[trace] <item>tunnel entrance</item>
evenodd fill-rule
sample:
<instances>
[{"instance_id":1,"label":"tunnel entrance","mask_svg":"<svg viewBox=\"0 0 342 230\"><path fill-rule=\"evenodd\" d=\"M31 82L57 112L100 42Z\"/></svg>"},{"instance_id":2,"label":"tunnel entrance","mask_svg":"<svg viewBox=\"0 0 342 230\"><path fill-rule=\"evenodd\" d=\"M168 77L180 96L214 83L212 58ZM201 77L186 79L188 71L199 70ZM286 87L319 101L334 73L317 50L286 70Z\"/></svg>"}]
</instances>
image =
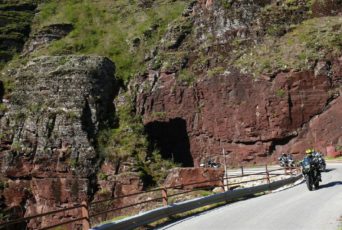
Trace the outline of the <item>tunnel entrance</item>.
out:
<instances>
[{"instance_id":1,"label":"tunnel entrance","mask_svg":"<svg viewBox=\"0 0 342 230\"><path fill-rule=\"evenodd\" d=\"M190 146L189 139L186 126L186 121L180 118L176 118L170 120L166 122L156 121L148 123L145 127L145 130L148 136L150 145L150 149L157 147L161 152L163 159L173 159L175 163L180 163L184 167L193 167L193 160L190 151Z\"/></svg>"}]
</instances>

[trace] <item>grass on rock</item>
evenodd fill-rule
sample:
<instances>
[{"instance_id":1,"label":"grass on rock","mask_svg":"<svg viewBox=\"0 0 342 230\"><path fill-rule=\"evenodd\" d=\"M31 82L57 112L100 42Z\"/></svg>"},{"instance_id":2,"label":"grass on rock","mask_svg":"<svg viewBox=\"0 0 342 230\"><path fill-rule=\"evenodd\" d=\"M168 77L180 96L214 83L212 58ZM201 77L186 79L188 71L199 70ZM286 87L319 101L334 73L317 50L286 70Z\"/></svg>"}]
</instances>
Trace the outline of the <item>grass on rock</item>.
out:
<instances>
[{"instance_id":1,"label":"grass on rock","mask_svg":"<svg viewBox=\"0 0 342 230\"><path fill-rule=\"evenodd\" d=\"M49 54L53 55L66 54L90 54L107 56L113 60L117 67L117 73L118 77L126 81L136 73L144 70L144 58L162 37L167 29L169 23L179 17L185 8L187 1L183 0L156 0L149 6L140 5L138 0L118 0L114 1L104 0L95 1L87 0L66 0L62 1L51 1L40 4L40 12L35 21L34 26L36 30L46 25L58 23L73 23L74 29L66 38L53 42L48 48L39 51L35 55Z\"/></svg>"}]
</instances>

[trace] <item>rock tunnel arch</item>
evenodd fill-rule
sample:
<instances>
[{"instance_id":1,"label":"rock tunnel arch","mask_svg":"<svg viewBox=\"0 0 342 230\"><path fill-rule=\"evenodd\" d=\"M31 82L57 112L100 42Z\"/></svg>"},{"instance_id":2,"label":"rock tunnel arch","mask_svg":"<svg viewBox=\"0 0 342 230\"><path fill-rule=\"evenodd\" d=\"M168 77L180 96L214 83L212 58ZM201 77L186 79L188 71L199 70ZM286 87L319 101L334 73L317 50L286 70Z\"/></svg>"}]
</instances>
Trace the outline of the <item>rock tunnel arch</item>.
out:
<instances>
[{"instance_id":1,"label":"rock tunnel arch","mask_svg":"<svg viewBox=\"0 0 342 230\"><path fill-rule=\"evenodd\" d=\"M167 121L154 121L149 123L145 125L145 130L148 136L149 141L151 149L156 147L160 150L161 154L164 159L171 159L176 163L180 163L184 167L193 167L194 165L193 159L190 150L190 146L189 137L187 131L186 121L181 118L175 118Z\"/></svg>"}]
</instances>

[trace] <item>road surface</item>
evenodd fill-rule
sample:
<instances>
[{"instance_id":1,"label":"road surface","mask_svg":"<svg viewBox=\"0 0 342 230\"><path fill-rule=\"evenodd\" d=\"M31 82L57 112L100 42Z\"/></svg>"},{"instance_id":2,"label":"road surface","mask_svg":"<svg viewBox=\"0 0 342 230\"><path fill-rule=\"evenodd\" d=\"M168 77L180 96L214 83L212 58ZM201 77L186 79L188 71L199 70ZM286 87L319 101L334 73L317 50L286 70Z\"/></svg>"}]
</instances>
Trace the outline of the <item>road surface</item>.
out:
<instances>
[{"instance_id":1,"label":"road surface","mask_svg":"<svg viewBox=\"0 0 342 230\"><path fill-rule=\"evenodd\" d=\"M258 166L256 167L250 168L246 167L243 169L243 173L246 174L251 174L256 173L265 172L266 169L265 166ZM242 174L242 172L240 168L238 169L228 169L227 172L229 176L238 176ZM269 165L268 168L268 170L282 169L283 172L283 168L277 165ZM282 171L277 171L278 173Z\"/></svg>"},{"instance_id":2,"label":"road surface","mask_svg":"<svg viewBox=\"0 0 342 230\"><path fill-rule=\"evenodd\" d=\"M331 230L338 229L339 223L338 219L342 216L342 164L332 163L327 166L328 172L322 173L322 178L321 189L314 191L309 191L304 182L294 187L255 198L238 202L228 205L184 219L160 228L166 230L218 230L222 229L237 230L241 229L244 230L290 230L302 229L315 230Z\"/></svg>"}]
</instances>

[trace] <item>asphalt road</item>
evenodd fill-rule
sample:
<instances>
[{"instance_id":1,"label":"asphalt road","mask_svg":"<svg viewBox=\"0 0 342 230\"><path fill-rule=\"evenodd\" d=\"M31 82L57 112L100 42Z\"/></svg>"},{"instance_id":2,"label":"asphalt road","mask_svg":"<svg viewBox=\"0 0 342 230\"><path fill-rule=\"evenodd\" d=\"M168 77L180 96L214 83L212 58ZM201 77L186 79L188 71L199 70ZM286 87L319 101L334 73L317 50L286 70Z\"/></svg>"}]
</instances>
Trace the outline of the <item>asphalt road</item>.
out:
<instances>
[{"instance_id":1,"label":"asphalt road","mask_svg":"<svg viewBox=\"0 0 342 230\"><path fill-rule=\"evenodd\" d=\"M244 168L243 170L244 174L250 174L262 172L265 172L266 170L265 166L257 166L259 167L248 168ZM238 169L231 169L227 170L229 176L237 176L242 174L242 172L240 168ZM269 165L268 168L268 170L283 169L283 168L278 165ZM278 171L278 173L280 172L282 171Z\"/></svg>"},{"instance_id":2,"label":"asphalt road","mask_svg":"<svg viewBox=\"0 0 342 230\"><path fill-rule=\"evenodd\" d=\"M338 220L342 213L342 164L331 163L326 167L329 171L322 174L321 189L314 191L309 191L304 182L291 188L274 192L270 194L224 206L198 215L187 218L158 229L179 230L207 230L225 229L234 230L238 229L249 230L294 230L298 229L319 230L331 230L338 229L339 222Z\"/></svg>"}]
</instances>

